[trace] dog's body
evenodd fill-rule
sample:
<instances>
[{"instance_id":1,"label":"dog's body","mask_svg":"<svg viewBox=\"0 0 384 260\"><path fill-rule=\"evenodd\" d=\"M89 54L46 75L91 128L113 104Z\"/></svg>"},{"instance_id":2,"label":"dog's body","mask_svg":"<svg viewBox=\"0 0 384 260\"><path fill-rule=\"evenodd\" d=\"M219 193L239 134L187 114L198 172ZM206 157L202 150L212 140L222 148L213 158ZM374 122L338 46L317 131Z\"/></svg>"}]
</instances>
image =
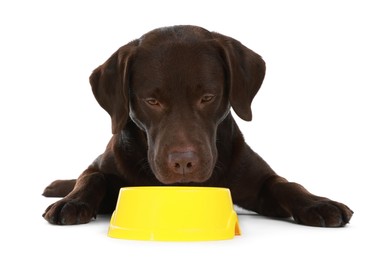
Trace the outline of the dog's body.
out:
<instances>
[{"instance_id":1,"label":"dog's body","mask_svg":"<svg viewBox=\"0 0 384 260\"><path fill-rule=\"evenodd\" d=\"M43 216L51 224L77 224L89 222L96 214L112 212L116 204L119 188L129 186L185 185L225 187L230 189L234 203L243 208L271 217L293 217L297 223L314 226L344 226L354 213L344 204L311 194L299 184L288 182L273 171L262 158L249 148L230 112L231 106L239 117L245 120L252 120L251 103L262 83L265 72L265 65L261 57L234 39L193 26L176 26L154 30L122 47L92 73L90 80L93 92L98 102L111 115L113 136L104 152L75 180L55 181L45 189L44 196L63 196L64 198L48 207Z\"/></svg>"}]
</instances>

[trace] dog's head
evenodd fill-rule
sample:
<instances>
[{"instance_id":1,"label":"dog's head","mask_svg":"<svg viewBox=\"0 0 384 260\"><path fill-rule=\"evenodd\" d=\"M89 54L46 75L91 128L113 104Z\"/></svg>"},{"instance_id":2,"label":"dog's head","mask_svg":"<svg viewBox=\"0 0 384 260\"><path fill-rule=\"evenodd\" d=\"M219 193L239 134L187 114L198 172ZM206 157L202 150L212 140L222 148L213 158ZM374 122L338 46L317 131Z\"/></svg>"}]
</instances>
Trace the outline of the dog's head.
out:
<instances>
[{"instance_id":1,"label":"dog's head","mask_svg":"<svg viewBox=\"0 0 384 260\"><path fill-rule=\"evenodd\" d=\"M120 48L102 65L95 69L90 77L90 81L94 95L99 103L111 116L113 135L122 132L130 119L147 134L148 162L157 179L165 184L181 182L203 182L210 178L217 160L216 133L218 127L228 114L231 106L238 116L244 120L250 121L252 117L251 103L262 83L265 73L265 64L261 57L232 38L216 33L212 33L198 27L190 26L176 26L154 30Z\"/></svg>"}]
</instances>

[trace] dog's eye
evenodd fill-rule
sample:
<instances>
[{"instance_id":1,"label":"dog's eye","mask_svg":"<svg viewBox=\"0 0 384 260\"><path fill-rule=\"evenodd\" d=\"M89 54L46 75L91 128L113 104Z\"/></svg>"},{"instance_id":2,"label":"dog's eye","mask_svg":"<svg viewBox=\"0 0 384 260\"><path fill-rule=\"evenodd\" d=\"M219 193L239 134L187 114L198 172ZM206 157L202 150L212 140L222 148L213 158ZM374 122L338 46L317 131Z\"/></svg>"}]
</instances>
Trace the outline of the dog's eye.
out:
<instances>
[{"instance_id":1,"label":"dog's eye","mask_svg":"<svg viewBox=\"0 0 384 260\"><path fill-rule=\"evenodd\" d=\"M152 106L157 106L161 104L155 99L153 98L148 98L144 100L146 101L146 103Z\"/></svg>"},{"instance_id":2,"label":"dog's eye","mask_svg":"<svg viewBox=\"0 0 384 260\"><path fill-rule=\"evenodd\" d=\"M202 103L207 103L213 101L213 100L215 96L213 95L206 95L202 97L201 102Z\"/></svg>"}]
</instances>

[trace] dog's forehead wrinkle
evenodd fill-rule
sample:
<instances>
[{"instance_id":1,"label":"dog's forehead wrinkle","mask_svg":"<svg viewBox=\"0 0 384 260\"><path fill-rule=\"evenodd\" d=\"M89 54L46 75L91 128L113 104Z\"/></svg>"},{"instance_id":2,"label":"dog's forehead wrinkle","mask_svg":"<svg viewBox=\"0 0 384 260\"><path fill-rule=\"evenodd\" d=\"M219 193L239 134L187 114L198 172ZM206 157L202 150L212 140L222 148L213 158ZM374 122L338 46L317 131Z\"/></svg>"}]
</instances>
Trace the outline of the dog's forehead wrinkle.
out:
<instances>
[{"instance_id":1,"label":"dog's forehead wrinkle","mask_svg":"<svg viewBox=\"0 0 384 260\"><path fill-rule=\"evenodd\" d=\"M176 69L183 65L187 67L192 65L196 66L197 63L200 66L218 62L221 58L220 51L210 43L201 41L199 42L182 42L158 43L154 46L144 46L137 49L136 58L142 61L143 65L154 67L165 67L169 68L169 66L176 68Z\"/></svg>"},{"instance_id":2,"label":"dog's forehead wrinkle","mask_svg":"<svg viewBox=\"0 0 384 260\"><path fill-rule=\"evenodd\" d=\"M171 98L175 98L175 94L181 98L186 98L185 94L194 94L198 93L200 95L209 93L216 94L221 91L225 83L225 70L221 61L217 58L215 54L196 53L189 47L182 46L179 48L169 48L152 51L144 50L137 56L133 72L134 83L141 88L137 90L141 95L155 97L161 97L165 99ZM173 97L168 96L171 92ZM145 73L140 72L145 71Z\"/></svg>"}]
</instances>

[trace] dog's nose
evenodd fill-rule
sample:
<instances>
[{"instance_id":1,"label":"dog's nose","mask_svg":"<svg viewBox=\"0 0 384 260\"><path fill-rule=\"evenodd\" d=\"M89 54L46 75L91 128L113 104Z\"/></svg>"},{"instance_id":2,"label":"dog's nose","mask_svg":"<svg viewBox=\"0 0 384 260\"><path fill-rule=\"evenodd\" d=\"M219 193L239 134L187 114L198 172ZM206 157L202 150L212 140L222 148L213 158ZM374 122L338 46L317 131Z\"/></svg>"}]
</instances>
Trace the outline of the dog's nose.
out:
<instances>
[{"instance_id":1,"label":"dog's nose","mask_svg":"<svg viewBox=\"0 0 384 260\"><path fill-rule=\"evenodd\" d=\"M185 152L178 152L170 153L168 157L168 165L171 170L176 173L181 174L188 174L194 172L197 167L199 163L199 161L198 157L196 153L192 151L189 151Z\"/></svg>"}]
</instances>

